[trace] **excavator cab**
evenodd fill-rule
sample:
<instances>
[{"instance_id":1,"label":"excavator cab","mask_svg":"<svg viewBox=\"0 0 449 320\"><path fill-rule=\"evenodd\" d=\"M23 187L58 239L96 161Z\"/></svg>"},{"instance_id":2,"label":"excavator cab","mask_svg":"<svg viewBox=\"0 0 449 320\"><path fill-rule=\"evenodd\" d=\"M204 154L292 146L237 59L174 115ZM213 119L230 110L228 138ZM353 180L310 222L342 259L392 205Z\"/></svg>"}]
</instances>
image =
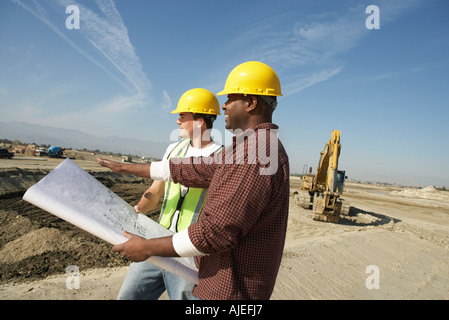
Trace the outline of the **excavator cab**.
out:
<instances>
[{"instance_id":1,"label":"excavator cab","mask_svg":"<svg viewBox=\"0 0 449 320\"><path fill-rule=\"evenodd\" d=\"M343 193L344 183L345 179L347 178L345 175L345 171L338 170L337 173L336 185L336 189L335 192L340 195Z\"/></svg>"}]
</instances>

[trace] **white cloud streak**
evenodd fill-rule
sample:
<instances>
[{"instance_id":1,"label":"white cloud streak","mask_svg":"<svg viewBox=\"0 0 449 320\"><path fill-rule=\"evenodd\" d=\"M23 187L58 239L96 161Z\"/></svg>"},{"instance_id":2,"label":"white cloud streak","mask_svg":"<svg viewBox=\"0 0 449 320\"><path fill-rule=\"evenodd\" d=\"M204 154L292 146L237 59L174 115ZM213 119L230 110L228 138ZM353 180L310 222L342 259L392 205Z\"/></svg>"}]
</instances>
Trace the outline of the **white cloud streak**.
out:
<instances>
[{"instance_id":1,"label":"white cloud streak","mask_svg":"<svg viewBox=\"0 0 449 320\"><path fill-rule=\"evenodd\" d=\"M365 21L368 16L365 12L366 4L355 3L354 6L343 9L338 12L328 12L313 16L303 16L301 20L291 19L297 13L284 13L271 18L270 22L253 28L249 27L247 32L235 39L230 47L236 44L240 47L244 45L253 49L248 55L250 59L262 61L273 67L277 72L281 80L283 95L287 96L298 92L316 84L330 79L343 71L345 63L345 55L358 45L363 38L369 35L370 31L365 28ZM380 1L378 4L381 9L381 28L400 17L422 5L423 0L413 0L409 1ZM252 44L248 45L249 38Z\"/></svg>"},{"instance_id":2,"label":"white cloud streak","mask_svg":"<svg viewBox=\"0 0 449 320\"><path fill-rule=\"evenodd\" d=\"M284 93L284 96L293 94L301 91L320 82L326 81L339 73L343 70L343 65L335 68L327 69L305 76L297 76L292 79L285 79L285 84L282 89Z\"/></svg>"},{"instance_id":3,"label":"white cloud streak","mask_svg":"<svg viewBox=\"0 0 449 320\"><path fill-rule=\"evenodd\" d=\"M127 85L119 78L115 75L107 68L103 64L80 48L76 43L69 38L60 30L49 20L47 12L43 8L37 1L33 1L34 6L30 7L19 0L11 0L15 3L33 15L45 24L61 38L65 41L77 51L98 67L106 73L110 77L118 83L124 88L127 89Z\"/></svg>"},{"instance_id":4,"label":"white cloud streak","mask_svg":"<svg viewBox=\"0 0 449 320\"><path fill-rule=\"evenodd\" d=\"M138 56L130 40L127 29L120 14L112 0L96 0L95 3L100 11L94 13L94 6L90 8L71 0L58 0L45 8L38 1L26 2L19 0L11 0L15 3L33 15L46 25L62 39L78 52L103 71L109 77L120 85L127 93L110 98L85 108L82 112L76 111L58 115L43 115L39 122L51 125L58 123L63 123L67 126L83 126L82 130L89 132L97 130L99 126L104 128L112 127L117 123L122 122L123 117L131 113L141 111L150 100L151 83L144 72ZM89 44L98 52L98 56L88 52L86 47L82 47L78 40L72 40L62 28L62 30L51 21L49 8L54 5L58 6L61 12L65 12L65 8L70 5L78 5L80 12L80 28L77 32L82 34ZM162 106L167 108L172 105L168 93L163 91ZM107 128L102 132L107 135Z\"/></svg>"},{"instance_id":5,"label":"white cloud streak","mask_svg":"<svg viewBox=\"0 0 449 320\"><path fill-rule=\"evenodd\" d=\"M161 105L162 110L166 110L167 111L171 109L172 107L172 102L170 97L167 91L163 90L162 95L163 93L162 107Z\"/></svg>"},{"instance_id":6,"label":"white cloud streak","mask_svg":"<svg viewBox=\"0 0 449 320\"><path fill-rule=\"evenodd\" d=\"M84 34L86 38L113 66L118 73L123 75L125 80L132 86L137 93L147 93L151 88L151 84L142 69L141 63L129 38L128 31L123 21L112 0L96 0L98 7L103 15L96 14L94 11L80 4L75 4L78 5L82 14L82 25L79 30ZM63 7L73 3L73 1L65 0L59 0Z\"/></svg>"},{"instance_id":7,"label":"white cloud streak","mask_svg":"<svg viewBox=\"0 0 449 320\"><path fill-rule=\"evenodd\" d=\"M320 82L328 80L344 70L344 62L341 57L355 46L363 35L364 25L349 15L345 16L335 17L329 14L329 16L317 18L312 22L293 22L287 30L276 28L279 32L272 34L270 39L265 39L264 44L255 59L265 62L276 70L282 81L283 92L284 96L291 95ZM266 35L268 33L259 31L257 33ZM264 29L271 26L263 26Z\"/></svg>"},{"instance_id":8,"label":"white cloud streak","mask_svg":"<svg viewBox=\"0 0 449 320\"><path fill-rule=\"evenodd\" d=\"M45 24L62 39L102 70L110 77L124 88L128 90L132 87L135 93L144 93L151 89L151 84L142 70L142 66L129 38L127 29L123 21L112 0L97 0L96 2L100 10L105 16L96 15L93 10L73 1L65 0L59 0L58 3L63 10L69 5L75 4L80 8L82 25L79 30L96 50L115 67L111 70L98 60L84 50L72 40L50 21L47 11L35 0L28 5L19 0L11 0L32 14ZM115 74L117 72L125 77L120 77Z\"/></svg>"}]
</instances>

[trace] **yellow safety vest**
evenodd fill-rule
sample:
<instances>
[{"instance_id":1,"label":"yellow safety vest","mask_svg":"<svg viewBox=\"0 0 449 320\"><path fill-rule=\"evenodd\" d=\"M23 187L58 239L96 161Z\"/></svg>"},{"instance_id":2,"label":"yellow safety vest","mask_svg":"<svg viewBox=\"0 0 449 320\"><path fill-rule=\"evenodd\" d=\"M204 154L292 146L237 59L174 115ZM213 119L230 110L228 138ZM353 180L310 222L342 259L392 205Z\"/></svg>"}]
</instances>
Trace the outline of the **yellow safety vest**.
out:
<instances>
[{"instance_id":1,"label":"yellow safety vest","mask_svg":"<svg viewBox=\"0 0 449 320\"><path fill-rule=\"evenodd\" d=\"M176 224L176 231L178 232L184 230L192 223L196 222L204 204L207 192L207 189L189 187L188 190L184 197L181 197L181 186L179 183L165 182L164 198L159 219L159 223L166 228L169 229L172 224L172 220L176 211L179 210L178 220ZM168 156L167 159L176 158L184 158L190 145L190 139L184 139L178 143Z\"/></svg>"}]
</instances>

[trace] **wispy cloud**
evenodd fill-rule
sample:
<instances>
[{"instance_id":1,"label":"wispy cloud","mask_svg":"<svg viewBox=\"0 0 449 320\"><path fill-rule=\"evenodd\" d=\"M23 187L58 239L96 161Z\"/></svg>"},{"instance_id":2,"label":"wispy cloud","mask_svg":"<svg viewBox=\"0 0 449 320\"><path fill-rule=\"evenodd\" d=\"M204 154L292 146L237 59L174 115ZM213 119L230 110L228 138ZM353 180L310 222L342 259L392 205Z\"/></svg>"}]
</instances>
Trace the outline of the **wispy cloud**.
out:
<instances>
[{"instance_id":1,"label":"wispy cloud","mask_svg":"<svg viewBox=\"0 0 449 320\"><path fill-rule=\"evenodd\" d=\"M19 0L11 0L20 6L33 15L46 25L62 39L65 41L77 51L98 67L106 73L110 77L122 86L122 87L127 88L127 86L125 82L117 76L96 58L86 52L79 46L62 32L50 19L48 14L46 10L36 1L31 2L26 4Z\"/></svg>"},{"instance_id":2,"label":"wispy cloud","mask_svg":"<svg viewBox=\"0 0 449 320\"><path fill-rule=\"evenodd\" d=\"M343 70L343 66L339 66L339 67L322 70L315 73L309 74L302 76L295 76L291 78L293 79L284 78L284 84L282 89L284 96L293 94L301 91L304 89L314 85L320 82L326 81L339 73Z\"/></svg>"},{"instance_id":3,"label":"wispy cloud","mask_svg":"<svg viewBox=\"0 0 449 320\"><path fill-rule=\"evenodd\" d=\"M401 74L398 72L390 72L388 73L384 73L377 75L368 75L360 78L359 81L364 81L368 82L371 81L375 81L389 79L394 78L399 76Z\"/></svg>"},{"instance_id":4,"label":"wispy cloud","mask_svg":"<svg viewBox=\"0 0 449 320\"><path fill-rule=\"evenodd\" d=\"M137 94L133 95L121 95L109 98L94 105L87 109L80 110L72 109L72 111L56 114L43 113L43 103L39 109L34 102L17 106L21 111L21 121L25 121L31 123L36 123L36 118L39 119L39 125L56 126L63 123L65 128L76 128L84 132L100 136L106 136L117 133L117 130L123 130L124 127L133 127L132 123L126 121L132 121L126 115L133 114L137 108L142 108L145 100L142 96L144 94Z\"/></svg>"},{"instance_id":5,"label":"wispy cloud","mask_svg":"<svg viewBox=\"0 0 449 320\"><path fill-rule=\"evenodd\" d=\"M109 97L101 102L97 102L80 112L71 112L61 115L46 115L39 121L51 125L55 123L63 123L67 126L83 124L85 131L90 131L89 127L112 126L129 113L141 111L147 105L153 102L151 82L143 71L143 67L134 47L131 42L126 26L113 0L98 0L87 3L90 7L72 0L57 0L50 3L34 1L28 2L20 0L11 0L15 3L36 17L79 53L103 71L110 78L116 82L125 90L122 94L118 92L114 97ZM60 12L65 12L65 8L70 5L75 5L79 7L81 20L80 29L75 32L74 38L64 30L65 25L56 25L51 18L52 9L56 6ZM162 106L167 108L172 105L169 95L164 91L161 98L155 100L162 100ZM89 46L94 49L89 51ZM80 33L83 37L77 37Z\"/></svg>"},{"instance_id":6,"label":"wispy cloud","mask_svg":"<svg viewBox=\"0 0 449 320\"><path fill-rule=\"evenodd\" d=\"M331 13L301 21L291 21L289 25L282 22L285 17L278 17L282 20L273 22L278 26L266 25L262 28L273 28L279 32L271 33L270 39L265 39L264 43L255 58L265 62L275 68L282 79L283 90L284 96L296 93L315 84L329 79L343 71L345 62L342 56L356 46L363 34L364 24L349 14L345 15L335 15ZM267 34L265 31L259 34Z\"/></svg>"},{"instance_id":7,"label":"wispy cloud","mask_svg":"<svg viewBox=\"0 0 449 320\"><path fill-rule=\"evenodd\" d=\"M365 11L367 4L354 4L346 9L340 7L338 12L327 11L316 15L307 15L298 20L297 14L289 13L284 13L277 16L271 17L270 21L252 28L234 40L234 44L239 43L251 48L252 52L246 52L248 58L263 61L273 67L281 78L284 96L296 93L315 84L330 79L343 71L346 63L345 55L359 44L363 38L369 35L369 31L365 28L365 21L368 16ZM380 0L378 5L381 9L381 28L400 17L421 6L424 0L398 1L393 2ZM383 75L383 77L391 77L396 74L392 73Z\"/></svg>"},{"instance_id":8,"label":"wispy cloud","mask_svg":"<svg viewBox=\"0 0 449 320\"><path fill-rule=\"evenodd\" d=\"M162 103L162 107L161 105L162 110L168 110L172 108L172 102L170 97L167 91L163 90L162 92L163 96Z\"/></svg>"},{"instance_id":9,"label":"wispy cloud","mask_svg":"<svg viewBox=\"0 0 449 320\"><path fill-rule=\"evenodd\" d=\"M80 4L77 4L82 12L82 24L80 30L91 44L95 48L110 62L115 70L124 77L124 81L128 82L134 89L138 93L145 93L151 88L151 84L143 70L139 59L129 37L127 29L120 14L116 8L113 0L97 0L96 3L102 14L97 14L91 9ZM63 7L74 3L73 1L65 0L59 0Z\"/></svg>"}]
</instances>

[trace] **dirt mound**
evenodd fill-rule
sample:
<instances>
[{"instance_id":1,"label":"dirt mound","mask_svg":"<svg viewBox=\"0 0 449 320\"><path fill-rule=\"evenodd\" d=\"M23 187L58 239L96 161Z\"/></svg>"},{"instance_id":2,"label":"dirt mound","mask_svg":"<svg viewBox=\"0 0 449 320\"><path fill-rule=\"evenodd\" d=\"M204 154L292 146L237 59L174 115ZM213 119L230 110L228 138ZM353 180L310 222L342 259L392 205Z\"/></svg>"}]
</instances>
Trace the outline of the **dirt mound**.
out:
<instances>
[{"instance_id":1,"label":"dirt mound","mask_svg":"<svg viewBox=\"0 0 449 320\"><path fill-rule=\"evenodd\" d=\"M30 187L41 179L47 174L49 173L49 170L32 169L26 170L16 168L12 169L0 169L0 199L7 197L11 194L20 194L22 191L22 194Z\"/></svg>"},{"instance_id":2,"label":"dirt mound","mask_svg":"<svg viewBox=\"0 0 449 320\"><path fill-rule=\"evenodd\" d=\"M68 233L63 233L57 229L44 227L40 229L34 230L25 234L19 238L7 243L0 252L0 263L15 263L33 256L40 255L44 253L53 251L55 247L71 247L75 250L80 244L69 237Z\"/></svg>"},{"instance_id":3,"label":"dirt mound","mask_svg":"<svg viewBox=\"0 0 449 320\"><path fill-rule=\"evenodd\" d=\"M412 198L432 199L437 200L442 200L449 201L449 192L445 191L440 191L435 188L436 187L431 186L427 186L427 187L420 189L407 189L400 191L394 191L390 192L390 195L407 197Z\"/></svg>"},{"instance_id":4,"label":"dirt mound","mask_svg":"<svg viewBox=\"0 0 449 320\"><path fill-rule=\"evenodd\" d=\"M21 199L26 189L41 179L47 173L40 170L27 170L15 169L2 172L0 191L0 283L40 279L52 274L63 274L68 266L75 265L82 271L91 268L112 267L128 265L128 261L119 255L111 251L111 245L98 238ZM136 204L151 182L147 180L130 176L122 176L107 172L90 173L124 200L132 205ZM152 218L158 220L159 206L148 215Z\"/></svg>"}]
</instances>

